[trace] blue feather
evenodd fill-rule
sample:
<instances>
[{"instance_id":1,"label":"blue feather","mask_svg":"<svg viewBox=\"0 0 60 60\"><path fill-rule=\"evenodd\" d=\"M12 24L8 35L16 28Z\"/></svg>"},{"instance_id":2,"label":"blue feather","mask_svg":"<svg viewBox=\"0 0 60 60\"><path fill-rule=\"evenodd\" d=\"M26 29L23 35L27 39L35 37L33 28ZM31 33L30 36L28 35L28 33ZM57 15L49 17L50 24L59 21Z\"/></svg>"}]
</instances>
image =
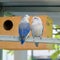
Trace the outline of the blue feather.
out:
<instances>
[{"instance_id":1,"label":"blue feather","mask_svg":"<svg viewBox=\"0 0 60 60\"><path fill-rule=\"evenodd\" d=\"M24 44L25 40L23 39L21 39L21 44Z\"/></svg>"},{"instance_id":2,"label":"blue feather","mask_svg":"<svg viewBox=\"0 0 60 60\"><path fill-rule=\"evenodd\" d=\"M26 23L21 23L19 27L19 33L21 40L20 39L22 45L25 41L25 38L28 34L30 31L30 24L25 22Z\"/></svg>"}]
</instances>

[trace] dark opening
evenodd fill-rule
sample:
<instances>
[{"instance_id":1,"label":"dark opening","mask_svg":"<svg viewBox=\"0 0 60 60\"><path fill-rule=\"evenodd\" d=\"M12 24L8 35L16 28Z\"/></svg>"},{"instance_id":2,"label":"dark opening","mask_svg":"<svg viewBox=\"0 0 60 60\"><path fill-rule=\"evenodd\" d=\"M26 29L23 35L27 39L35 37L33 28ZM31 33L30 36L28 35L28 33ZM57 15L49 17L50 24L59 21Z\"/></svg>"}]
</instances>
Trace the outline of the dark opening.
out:
<instances>
[{"instance_id":1,"label":"dark opening","mask_svg":"<svg viewBox=\"0 0 60 60\"><path fill-rule=\"evenodd\" d=\"M12 21L8 20L6 20L3 25L4 29L7 30L11 30L13 26L13 25Z\"/></svg>"}]
</instances>

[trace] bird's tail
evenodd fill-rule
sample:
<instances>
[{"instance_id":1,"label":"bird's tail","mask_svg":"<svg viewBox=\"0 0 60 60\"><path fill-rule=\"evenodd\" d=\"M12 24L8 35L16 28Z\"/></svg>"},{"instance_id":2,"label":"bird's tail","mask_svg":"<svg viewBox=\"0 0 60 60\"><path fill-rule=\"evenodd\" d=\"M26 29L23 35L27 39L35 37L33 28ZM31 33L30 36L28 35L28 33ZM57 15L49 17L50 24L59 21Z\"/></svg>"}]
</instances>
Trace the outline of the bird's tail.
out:
<instances>
[{"instance_id":1,"label":"bird's tail","mask_svg":"<svg viewBox=\"0 0 60 60\"><path fill-rule=\"evenodd\" d=\"M39 43L40 42L35 42L36 47L38 47Z\"/></svg>"},{"instance_id":2,"label":"bird's tail","mask_svg":"<svg viewBox=\"0 0 60 60\"><path fill-rule=\"evenodd\" d=\"M25 40L23 39L21 39L21 44L24 44Z\"/></svg>"}]
</instances>

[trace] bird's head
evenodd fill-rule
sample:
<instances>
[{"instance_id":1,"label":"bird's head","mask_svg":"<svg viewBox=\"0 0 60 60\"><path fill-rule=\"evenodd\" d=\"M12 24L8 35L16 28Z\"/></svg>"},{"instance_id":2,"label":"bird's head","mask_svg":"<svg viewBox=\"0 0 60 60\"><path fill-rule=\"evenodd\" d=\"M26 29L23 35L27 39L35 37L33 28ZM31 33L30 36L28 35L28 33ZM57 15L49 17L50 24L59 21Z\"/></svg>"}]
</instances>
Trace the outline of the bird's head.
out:
<instances>
[{"instance_id":1,"label":"bird's head","mask_svg":"<svg viewBox=\"0 0 60 60\"><path fill-rule=\"evenodd\" d=\"M32 20L32 22L35 22L42 23L42 21L40 17L36 16L34 16Z\"/></svg>"},{"instance_id":2,"label":"bird's head","mask_svg":"<svg viewBox=\"0 0 60 60\"><path fill-rule=\"evenodd\" d=\"M24 17L24 21L27 21L25 22L29 23L29 19L31 17L29 15L25 15Z\"/></svg>"}]
</instances>

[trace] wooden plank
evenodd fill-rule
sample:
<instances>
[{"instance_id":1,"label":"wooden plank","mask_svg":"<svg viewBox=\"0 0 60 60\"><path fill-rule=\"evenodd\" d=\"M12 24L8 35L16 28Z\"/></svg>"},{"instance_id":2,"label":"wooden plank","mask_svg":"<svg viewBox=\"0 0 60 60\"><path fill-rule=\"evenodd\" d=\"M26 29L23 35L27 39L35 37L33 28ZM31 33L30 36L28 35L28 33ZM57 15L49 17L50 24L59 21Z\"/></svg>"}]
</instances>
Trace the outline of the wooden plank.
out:
<instances>
[{"instance_id":1,"label":"wooden plank","mask_svg":"<svg viewBox=\"0 0 60 60\"><path fill-rule=\"evenodd\" d=\"M48 47L47 44L39 44L39 46L37 48L34 43L30 43L28 42L23 44L25 45L21 45L20 42L7 42L1 41L0 44L0 49L4 49L13 50L47 50L48 48L48 50L52 49L52 46Z\"/></svg>"}]
</instances>

